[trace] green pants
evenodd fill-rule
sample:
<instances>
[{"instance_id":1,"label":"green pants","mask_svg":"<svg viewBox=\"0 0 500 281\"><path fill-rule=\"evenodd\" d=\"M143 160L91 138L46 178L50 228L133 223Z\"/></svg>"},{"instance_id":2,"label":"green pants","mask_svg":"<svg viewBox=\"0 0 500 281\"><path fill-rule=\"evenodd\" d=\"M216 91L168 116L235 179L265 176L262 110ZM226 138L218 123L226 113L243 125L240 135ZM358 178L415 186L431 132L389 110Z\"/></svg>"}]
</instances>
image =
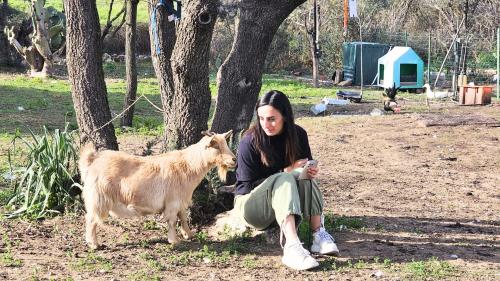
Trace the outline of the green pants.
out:
<instances>
[{"instance_id":1,"label":"green pants","mask_svg":"<svg viewBox=\"0 0 500 281\"><path fill-rule=\"evenodd\" d=\"M297 228L302 218L308 219L312 216L321 215L323 210L323 198L317 184L314 180L298 180L293 176L301 170L294 170L293 174L284 172L273 175L269 177L263 182L249 193L235 198L235 207L241 219L254 228L261 230L269 227L275 220L280 226L286 217L291 214L295 215Z\"/></svg>"}]
</instances>

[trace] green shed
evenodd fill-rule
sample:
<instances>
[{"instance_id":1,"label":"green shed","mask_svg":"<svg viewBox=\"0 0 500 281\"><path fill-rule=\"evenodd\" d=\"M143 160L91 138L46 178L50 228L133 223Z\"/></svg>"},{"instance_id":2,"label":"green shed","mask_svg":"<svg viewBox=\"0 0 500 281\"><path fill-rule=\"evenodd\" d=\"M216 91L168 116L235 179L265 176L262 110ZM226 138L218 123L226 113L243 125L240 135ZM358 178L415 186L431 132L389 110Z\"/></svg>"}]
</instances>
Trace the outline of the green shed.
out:
<instances>
[{"instance_id":1,"label":"green shed","mask_svg":"<svg viewBox=\"0 0 500 281\"><path fill-rule=\"evenodd\" d=\"M363 85L370 85L374 82L378 72L378 59L386 54L389 50L390 46L386 44L367 42L350 42L343 44L343 66L344 80L350 79L353 81L353 85L361 85L361 45L363 49Z\"/></svg>"}]
</instances>

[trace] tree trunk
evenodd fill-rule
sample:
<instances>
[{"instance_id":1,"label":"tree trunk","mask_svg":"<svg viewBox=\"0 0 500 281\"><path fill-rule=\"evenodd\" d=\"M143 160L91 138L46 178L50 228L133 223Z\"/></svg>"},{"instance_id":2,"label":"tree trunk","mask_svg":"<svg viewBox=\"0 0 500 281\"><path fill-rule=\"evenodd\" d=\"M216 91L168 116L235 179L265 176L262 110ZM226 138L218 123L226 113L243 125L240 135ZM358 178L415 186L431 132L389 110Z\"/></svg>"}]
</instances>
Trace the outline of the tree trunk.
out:
<instances>
[{"instance_id":1,"label":"tree trunk","mask_svg":"<svg viewBox=\"0 0 500 281\"><path fill-rule=\"evenodd\" d=\"M75 108L77 120L79 127L83 142L92 141L98 149L103 148L118 150L118 146L112 122L108 124L111 119L111 115L108 102L103 70L102 65L102 48L100 38L100 29L99 22L95 0L65 0L64 5L65 5L67 20L67 62L69 79L72 86L72 97Z\"/></svg>"},{"instance_id":2,"label":"tree trunk","mask_svg":"<svg viewBox=\"0 0 500 281\"><path fill-rule=\"evenodd\" d=\"M137 35L136 33L137 7L139 0L126 0L126 31L125 54L126 71L127 89L124 102L124 110L126 110L123 115L121 121L121 125L131 127L133 118L134 110L133 102L136 100L137 90L137 75L136 52L136 47ZM130 106L130 107L127 111L126 109Z\"/></svg>"},{"instance_id":3,"label":"tree trunk","mask_svg":"<svg viewBox=\"0 0 500 281\"><path fill-rule=\"evenodd\" d=\"M52 75L53 69L53 58L52 53L50 49L49 42L49 36L47 28L47 23L45 22L46 14L46 9L44 8L45 2L44 0L31 0L31 6L32 16L34 27L34 32L32 35L32 43L43 58L43 68L41 73L31 73L32 76L39 76L46 77Z\"/></svg>"},{"instance_id":4,"label":"tree trunk","mask_svg":"<svg viewBox=\"0 0 500 281\"><path fill-rule=\"evenodd\" d=\"M170 119L170 117L174 92L173 80L171 64L171 56L176 40L175 24L167 19L168 15L164 8L160 7L155 12L156 22L151 16L150 19L149 30L152 60L156 76L158 80L162 105L164 111L163 116L165 125ZM154 7L158 4L159 0L154 0L149 2L149 15L153 12ZM167 135L165 134L164 144L166 145Z\"/></svg>"},{"instance_id":5,"label":"tree trunk","mask_svg":"<svg viewBox=\"0 0 500 281\"><path fill-rule=\"evenodd\" d=\"M262 85L262 75L266 56L274 35L283 21L296 7L305 2L305 0L278 0L270 1L242 0L240 6L240 14L237 22L236 33L233 43L232 50L220 68L217 75L218 96L216 109L212 126L212 132L223 132L232 129L236 133L248 127L252 118L256 101Z\"/></svg>"},{"instance_id":6,"label":"tree trunk","mask_svg":"<svg viewBox=\"0 0 500 281\"><path fill-rule=\"evenodd\" d=\"M182 18L177 29L177 38L172 55L172 66L174 94L172 98L170 112L166 116L166 149L175 149L187 146L200 140L202 131L207 129L211 97L209 86L209 52L212 35L217 16L218 0L195 0L185 2Z\"/></svg>"},{"instance_id":7,"label":"tree trunk","mask_svg":"<svg viewBox=\"0 0 500 281\"><path fill-rule=\"evenodd\" d=\"M8 15L8 5L6 0L4 0L2 4L0 6L0 65L10 65L9 43L6 34L4 33L4 29L7 22L6 20Z\"/></svg>"}]
</instances>

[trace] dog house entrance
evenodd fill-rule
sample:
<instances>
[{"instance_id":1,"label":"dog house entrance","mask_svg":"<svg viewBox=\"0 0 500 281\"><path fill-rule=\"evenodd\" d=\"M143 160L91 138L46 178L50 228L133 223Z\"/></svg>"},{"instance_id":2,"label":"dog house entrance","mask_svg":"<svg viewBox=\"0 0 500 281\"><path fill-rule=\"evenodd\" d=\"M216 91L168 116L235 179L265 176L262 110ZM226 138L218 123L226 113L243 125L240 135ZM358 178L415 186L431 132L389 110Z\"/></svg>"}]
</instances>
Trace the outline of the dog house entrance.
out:
<instances>
[{"instance_id":1,"label":"dog house entrance","mask_svg":"<svg viewBox=\"0 0 500 281\"><path fill-rule=\"evenodd\" d=\"M417 84L417 64L401 64L400 67L400 84L402 85L406 85L408 86Z\"/></svg>"}]
</instances>

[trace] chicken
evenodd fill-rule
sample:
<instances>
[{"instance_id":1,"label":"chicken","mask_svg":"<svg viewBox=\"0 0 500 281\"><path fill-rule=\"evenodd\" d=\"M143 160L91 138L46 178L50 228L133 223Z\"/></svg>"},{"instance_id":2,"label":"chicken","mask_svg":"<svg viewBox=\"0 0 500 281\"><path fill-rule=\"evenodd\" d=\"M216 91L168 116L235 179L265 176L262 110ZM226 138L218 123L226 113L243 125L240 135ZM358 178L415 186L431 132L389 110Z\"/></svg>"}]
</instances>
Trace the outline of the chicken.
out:
<instances>
[{"instance_id":1,"label":"chicken","mask_svg":"<svg viewBox=\"0 0 500 281\"><path fill-rule=\"evenodd\" d=\"M395 82L393 86L394 87L386 88L383 94L384 98L384 110L387 111L391 111L396 113L400 113L400 108L397 103L395 98L399 87L396 88Z\"/></svg>"},{"instance_id":2,"label":"chicken","mask_svg":"<svg viewBox=\"0 0 500 281\"><path fill-rule=\"evenodd\" d=\"M436 92L432 91L430 85L426 83L423 87L425 90L426 97L429 99L441 99L451 97L453 94L454 93L441 91L440 92Z\"/></svg>"}]
</instances>

